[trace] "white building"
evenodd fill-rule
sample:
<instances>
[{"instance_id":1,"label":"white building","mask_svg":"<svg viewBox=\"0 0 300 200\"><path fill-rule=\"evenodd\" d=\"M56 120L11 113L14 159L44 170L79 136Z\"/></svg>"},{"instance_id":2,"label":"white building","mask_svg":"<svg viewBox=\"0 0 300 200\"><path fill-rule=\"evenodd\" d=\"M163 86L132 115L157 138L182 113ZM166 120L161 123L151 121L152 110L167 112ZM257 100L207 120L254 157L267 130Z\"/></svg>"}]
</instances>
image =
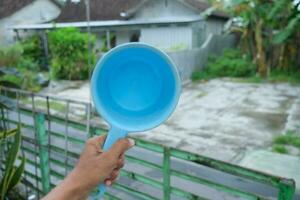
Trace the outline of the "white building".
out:
<instances>
[{"instance_id":1,"label":"white building","mask_svg":"<svg viewBox=\"0 0 300 200\"><path fill-rule=\"evenodd\" d=\"M137 41L148 43L161 48L167 51L174 51L199 47L204 40L208 33L221 33L224 24L229 17L223 13L216 11L206 19L199 14L211 6L204 0L112 0L90 0L90 21L91 31L98 36L98 48L102 45L105 38L108 49L123 43ZM20 32L28 30L34 30L43 31L48 29L73 26L86 30L87 23L86 6L84 1L76 2L67 1L59 16L55 20L55 26L53 23L33 24L29 24L13 26L13 30Z\"/></svg>"}]
</instances>

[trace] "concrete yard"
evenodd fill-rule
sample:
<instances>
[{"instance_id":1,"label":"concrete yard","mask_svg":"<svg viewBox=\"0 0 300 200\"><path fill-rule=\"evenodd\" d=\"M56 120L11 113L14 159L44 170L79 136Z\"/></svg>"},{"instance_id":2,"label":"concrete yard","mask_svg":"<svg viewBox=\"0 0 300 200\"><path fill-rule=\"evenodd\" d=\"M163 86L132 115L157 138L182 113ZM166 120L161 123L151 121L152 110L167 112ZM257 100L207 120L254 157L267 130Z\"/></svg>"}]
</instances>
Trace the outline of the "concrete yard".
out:
<instances>
[{"instance_id":1,"label":"concrete yard","mask_svg":"<svg viewBox=\"0 0 300 200\"><path fill-rule=\"evenodd\" d=\"M291 86L288 84L254 84L242 83L220 80L213 80L206 83L193 84L193 83L186 85L183 90L180 102L175 112L169 120L164 124L144 135L143 136L151 140L201 154L211 157L226 161L235 162L242 158L244 154L247 150L260 149L266 149L269 147L273 137L283 133L287 130L291 130L300 129L300 87Z\"/></svg>"},{"instance_id":2,"label":"concrete yard","mask_svg":"<svg viewBox=\"0 0 300 200\"><path fill-rule=\"evenodd\" d=\"M221 160L239 164L247 167L256 168L246 164L249 163L248 155L253 157L254 154L248 153L262 150L270 152L272 139L279 134L283 134L288 130L296 130L300 134L300 86L293 86L287 83L280 83L276 84L268 83L245 83L223 79L217 79L206 82L198 83L189 83L184 85L180 101L173 115L162 125L148 132L135 134L140 137L170 146L186 150ZM89 83L84 83L77 89L73 88L54 92L48 91L50 94L66 98L84 100L89 101ZM300 170L289 170L295 173L299 173L294 175L295 178L300 177ZM299 164L293 166L299 166L300 160L295 157L294 161ZM287 174L278 174L278 170L273 173L278 176ZM269 162L266 156L266 162Z\"/></svg>"}]
</instances>

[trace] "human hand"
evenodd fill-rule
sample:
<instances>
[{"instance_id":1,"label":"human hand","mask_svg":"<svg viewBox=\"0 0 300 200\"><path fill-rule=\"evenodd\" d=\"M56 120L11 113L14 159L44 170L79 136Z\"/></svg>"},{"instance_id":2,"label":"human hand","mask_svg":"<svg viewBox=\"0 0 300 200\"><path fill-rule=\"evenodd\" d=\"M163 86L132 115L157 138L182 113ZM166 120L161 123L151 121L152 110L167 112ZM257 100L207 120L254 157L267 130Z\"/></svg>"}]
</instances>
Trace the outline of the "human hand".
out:
<instances>
[{"instance_id":1,"label":"human hand","mask_svg":"<svg viewBox=\"0 0 300 200\"><path fill-rule=\"evenodd\" d=\"M100 183L104 183L109 186L114 182L115 182L119 174L120 169L124 166L124 160L125 158L124 153L134 145L134 140L130 139L122 139L117 141L108 151L104 152L102 151L102 147L105 141L105 136L97 136L88 140L84 149L76 166L69 176L75 183L77 182L81 184L82 188L86 190L90 190L96 186Z\"/></svg>"},{"instance_id":2,"label":"human hand","mask_svg":"<svg viewBox=\"0 0 300 200\"><path fill-rule=\"evenodd\" d=\"M124 153L129 149L134 146L134 140L130 139L121 139L116 142L107 152L103 152L101 147L102 147L105 140L105 136L97 136L88 140L84 149L77 164L71 173L56 187L47 195L42 200L67 200L65 199L79 200L86 199L92 189L99 184L104 182L107 185L111 185L115 181L119 174L120 168L122 168L124 164Z\"/></svg>"}]
</instances>

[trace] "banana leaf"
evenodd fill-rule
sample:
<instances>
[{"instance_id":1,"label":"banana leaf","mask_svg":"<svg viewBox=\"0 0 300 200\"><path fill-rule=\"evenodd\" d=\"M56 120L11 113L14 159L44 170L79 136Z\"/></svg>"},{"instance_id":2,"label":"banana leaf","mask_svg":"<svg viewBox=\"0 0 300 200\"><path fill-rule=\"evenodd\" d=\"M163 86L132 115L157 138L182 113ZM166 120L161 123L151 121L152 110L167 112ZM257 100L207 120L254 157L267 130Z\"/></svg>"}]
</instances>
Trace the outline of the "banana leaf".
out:
<instances>
[{"instance_id":1,"label":"banana leaf","mask_svg":"<svg viewBox=\"0 0 300 200\"><path fill-rule=\"evenodd\" d=\"M19 166L15 168L14 172L9 182L7 189L7 191L9 191L19 183L20 181L25 168L25 157L22 157L21 160L21 162Z\"/></svg>"},{"instance_id":2,"label":"banana leaf","mask_svg":"<svg viewBox=\"0 0 300 200\"><path fill-rule=\"evenodd\" d=\"M22 158L21 163L18 167L15 167L14 165L17 158L20 147L21 140L20 127L18 127L14 136L14 142L9 148L6 161L5 164L5 170L4 175L0 183L1 196L0 199L4 200L5 197L9 190L9 188L11 188L16 185L19 181L24 170L25 164L25 158Z\"/></svg>"}]
</instances>

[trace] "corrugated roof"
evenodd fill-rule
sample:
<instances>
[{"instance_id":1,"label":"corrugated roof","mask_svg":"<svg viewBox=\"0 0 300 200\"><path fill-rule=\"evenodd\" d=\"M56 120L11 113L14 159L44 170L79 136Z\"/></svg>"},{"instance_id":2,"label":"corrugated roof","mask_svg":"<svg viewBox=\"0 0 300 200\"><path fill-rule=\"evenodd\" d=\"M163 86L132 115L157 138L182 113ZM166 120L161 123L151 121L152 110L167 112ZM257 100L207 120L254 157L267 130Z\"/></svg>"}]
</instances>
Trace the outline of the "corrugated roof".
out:
<instances>
[{"instance_id":1,"label":"corrugated roof","mask_svg":"<svg viewBox=\"0 0 300 200\"><path fill-rule=\"evenodd\" d=\"M190 6L195 9L199 10L201 13L201 11L205 11L207 9L211 7L211 4L209 3L205 0L204 1L202 0L179 0L186 4ZM210 15L217 17L225 18L229 18L228 14L227 14L224 12L216 10L217 11L212 12L212 14Z\"/></svg>"},{"instance_id":2,"label":"corrugated roof","mask_svg":"<svg viewBox=\"0 0 300 200\"><path fill-rule=\"evenodd\" d=\"M140 0L90 0L90 20L93 21L117 20L121 20L122 18L119 13L129 10L136 6L142 2L144 1ZM68 0L65 5L61 12L61 14L57 17L55 21L58 22L73 22L86 21L86 8L84 0L77 3Z\"/></svg>"},{"instance_id":3,"label":"corrugated roof","mask_svg":"<svg viewBox=\"0 0 300 200\"><path fill-rule=\"evenodd\" d=\"M0 0L0 19L4 18L9 16L26 6L32 3L35 0Z\"/></svg>"},{"instance_id":4,"label":"corrugated roof","mask_svg":"<svg viewBox=\"0 0 300 200\"><path fill-rule=\"evenodd\" d=\"M138 25L167 24L172 24L188 23L195 22L203 20L203 18L199 16L199 17L176 18L165 19L147 20L131 20L127 21L123 20L118 20L96 21L91 21L89 24L91 28L95 27L99 28L108 29L113 27L130 26ZM11 27L10 28L10 29L19 30L37 30L48 29L59 28L72 27L83 28L87 27L88 23L89 22L83 21L85 22L77 22L59 23L55 23L33 24L27 24L18 25Z\"/></svg>"},{"instance_id":5,"label":"corrugated roof","mask_svg":"<svg viewBox=\"0 0 300 200\"><path fill-rule=\"evenodd\" d=\"M135 14L133 13L139 9L134 8L140 8L140 5L150 0L90 0L90 15L91 21L119 20L124 20L128 18L121 17L121 12L126 13L130 12L130 14ZM65 5L60 14L55 21L58 22L75 22L86 21L86 7L84 1L78 3L72 2L68 0ZM204 11L211 6L206 0L176 0L193 9L197 9L200 13ZM215 11L211 14L214 16L228 18L228 16L223 12Z\"/></svg>"},{"instance_id":6,"label":"corrugated roof","mask_svg":"<svg viewBox=\"0 0 300 200\"><path fill-rule=\"evenodd\" d=\"M0 19L7 17L11 15L25 7L30 4L34 2L36 0L0 0ZM57 6L57 7L62 8L63 4L56 0L50 0L51 2Z\"/></svg>"}]
</instances>

